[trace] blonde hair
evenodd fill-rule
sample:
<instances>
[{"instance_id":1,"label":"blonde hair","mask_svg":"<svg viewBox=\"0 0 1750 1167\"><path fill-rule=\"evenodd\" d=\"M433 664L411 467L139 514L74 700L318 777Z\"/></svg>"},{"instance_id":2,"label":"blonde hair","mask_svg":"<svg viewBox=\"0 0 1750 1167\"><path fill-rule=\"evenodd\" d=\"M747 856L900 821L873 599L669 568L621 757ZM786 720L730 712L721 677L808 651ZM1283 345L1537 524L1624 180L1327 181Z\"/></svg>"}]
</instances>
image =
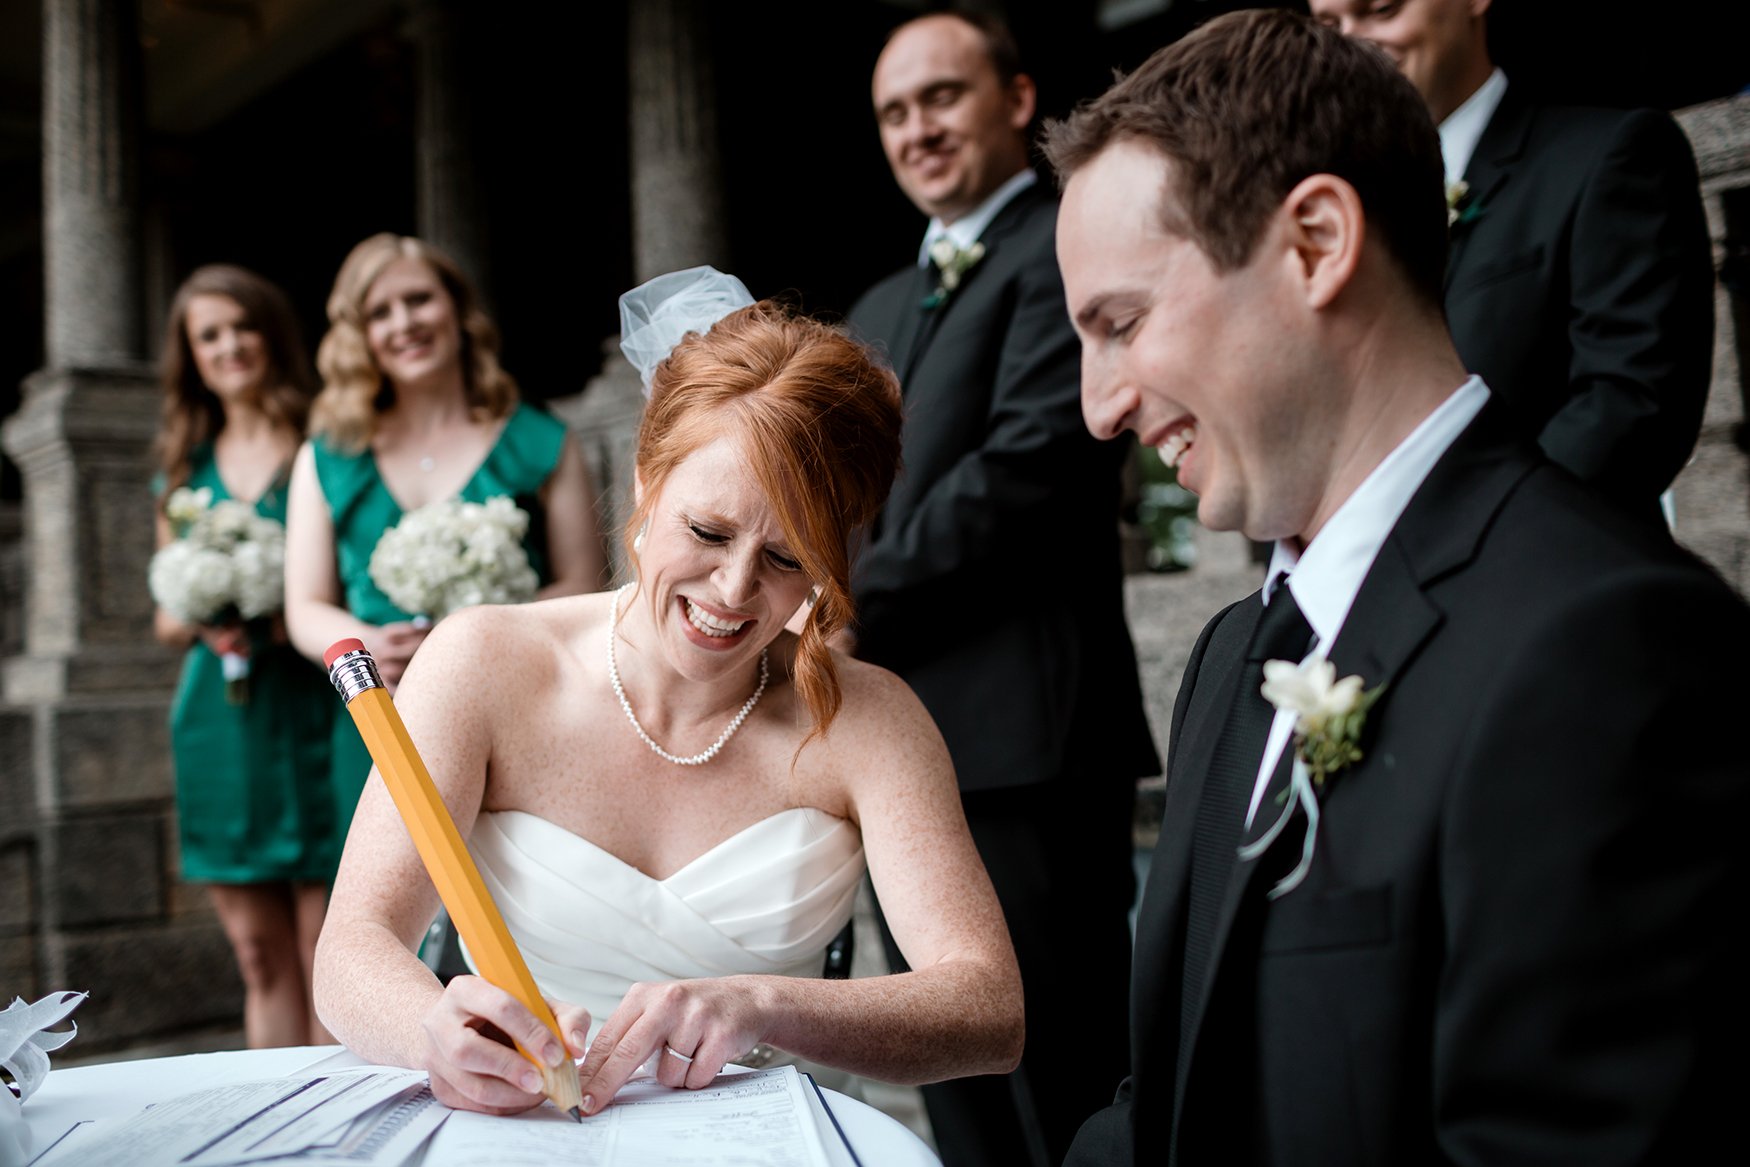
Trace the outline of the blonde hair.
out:
<instances>
[{"instance_id":1,"label":"blonde hair","mask_svg":"<svg viewBox=\"0 0 1750 1167\"><path fill-rule=\"evenodd\" d=\"M423 262L439 278L454 304L461 340L461 359L464 390L476 421L501 418L509 414L518 400L517 382L498 364L499 334L458 265L446 254L420 239L381 232L356 245L342 264L326 305L330 326L319 347L316 363L324 384L311 409L310 432L344 451L357 452L370 444L378 417L395 405L395 390L372 357L366 335L363 305L372 285L392 263L405 258Z\"/></svg>"},{"instance_id":2,"label":"blonde hair","mask_svg":"<svg viewBox=\"0 0 1750 1167\"><path fill-rule=\"evenodd\" d=\"M794 684L814 723L804 744L827 731L843 702L827 639L854 619L850 582L852 535L879 512L899 468L902 401L894 375L845 333L766 300L731 313L704 334L688 334L653 372L650 400L639 430L635 463L644 489L624 532L629 553L670 473L690 454L726 434L739 440L749 465L778 516L787 544L819 590L800 635L793 671Z\"/></svg>"}]
</instances>

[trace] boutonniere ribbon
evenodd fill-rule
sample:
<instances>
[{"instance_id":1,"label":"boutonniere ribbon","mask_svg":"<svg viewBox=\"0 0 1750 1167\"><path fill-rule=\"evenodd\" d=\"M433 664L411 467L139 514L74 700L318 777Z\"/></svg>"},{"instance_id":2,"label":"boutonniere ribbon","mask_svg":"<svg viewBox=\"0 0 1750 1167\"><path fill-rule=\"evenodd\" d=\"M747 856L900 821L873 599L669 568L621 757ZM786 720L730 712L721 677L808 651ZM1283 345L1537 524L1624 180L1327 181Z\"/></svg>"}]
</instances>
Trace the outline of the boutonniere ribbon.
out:
<instances>
[{"instance_id":1,"label":"boutonniere ribbon","mask_svg":"<svg viewBox=\"0 0 1750 1167\"><path fill-rule=\"evenodd\" d=\"M1446 200L1448 212L1449 230L1468 224L1481 216L1483 209L1482 205L1473 198L1469 184L1462 179L1446 184Z\"/></svg>"},{"instance_id":2,"label":"boutonniere ribbon","mask_svg":"<svg viewBox=\"0 0 1750 1167\"><path fill-rule=\"evenodd\" d=\"M929 256L938 273L938 285L920 304L924 310L933 310L944 304L958 287L966 273L984 257L986 249L980 240L963 249L957 246L950 237L944 236L937 239L929 248Z\"/></svg>"},{"instance_id":3,"label":"boutonniere ribbon","mask_svg":"<svg viewBox=\"0 0 1750 1167\"><path fill-rule=\"evenodd\" d=\"M1290 787L1281 801L1282 810L1276 821L1258 839L1240 849L1240 857L1248 862L1262 855L1285 828L1297 804L1305 810L1308 820L1302 855L1295 868L1266 894L1274 900L1298 887L1310 869L1320 817L1319 795L1335 774L1363 759L1359 743L1369 711L1384 689L1383 685L1364 691L1364 680L1356 674L1337 680L1333 663L1315 656L1299 663L1275 659L1265 663L1262 695L1277 709L1296 713Z\"/></svg>"}]
</instances>

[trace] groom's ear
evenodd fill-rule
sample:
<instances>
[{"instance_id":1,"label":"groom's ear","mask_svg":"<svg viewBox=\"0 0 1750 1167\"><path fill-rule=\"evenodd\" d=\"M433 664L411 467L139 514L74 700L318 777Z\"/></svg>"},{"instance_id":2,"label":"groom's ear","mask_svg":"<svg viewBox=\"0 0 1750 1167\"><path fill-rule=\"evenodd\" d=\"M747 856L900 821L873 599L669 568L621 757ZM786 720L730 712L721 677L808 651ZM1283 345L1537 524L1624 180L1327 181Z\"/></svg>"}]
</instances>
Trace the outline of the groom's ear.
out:
<instances>
[{"instance_id":1,"label":"groom's ear","mask_svg":"<svg viewBox=\"0 0 1750 1167\"><path fill-rule=\"evenodd\" d=\"M1288 222L1289 241L1297 261L1297 272L1308 306L1316 311L1327 307L1351 282L1359 265L1366 236L1366 220L1360 196L1353 186L1343 179L1329 174L1315 174L1299 182L1285 199L1281 209Z\"/></svg>"}]
</instances>

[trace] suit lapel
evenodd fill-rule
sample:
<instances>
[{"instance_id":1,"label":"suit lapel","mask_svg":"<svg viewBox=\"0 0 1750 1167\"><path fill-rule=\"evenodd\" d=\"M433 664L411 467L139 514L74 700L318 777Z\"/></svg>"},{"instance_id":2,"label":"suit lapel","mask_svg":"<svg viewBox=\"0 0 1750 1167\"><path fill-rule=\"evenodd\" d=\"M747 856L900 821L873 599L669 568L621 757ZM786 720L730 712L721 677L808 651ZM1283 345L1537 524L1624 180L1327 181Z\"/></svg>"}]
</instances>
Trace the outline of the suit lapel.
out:
<instances>
[{"instance_id":1,"label":"suit lapel","mask_svg":"<svg viewBox=\"0 0 1750 1167\"><path fill-rule=\"evenodd\" d=\"M922 309L922 301L935 289L937 277L934 266L923 267L924 278L913 313L912 340L907 349L904 362L896 365L903 388L948 316L976 282L981 272L989 267L1004 238L1021 223L1034 203L1044 195L1038 182L1016 194L997 214L978 238L985 246L985 257L964 273L960 284L946 300L934 309Z\"/></svg>"},{"instance_id":2,"label":"suit lapel","mask_svg":"<svg viewBox=\"0 0 1750 1167\"><path fill-rule=\"evenodd\" d=\"M1197 807L1206 790L1206 778L1225 719L1250 676L1245 652L1265 611L1257 592L1240 604L1229 618L1237 650L1217 658L1212 654L1206 657L1205 669L1211 671L1209 715L1185 726L1185 739L1173 752L1163 816L1159 853L1183 873L1174 886L1182 886L1188 879L1193 831Z\"/></svg>"},{"instance_id":3,"label":"suit lapel","mask_svg":"<svg viewBox=\"0 0 1750 1167\"><path fill-rule=\"evenodd\" d=\"M1219 629L1224 638L1204 658L1212 695L1198 718L1183 725L1184 741L1173 746L1160 838L1151 861L1148 896L1159 898L1172 889L1169 901L1149 905L1150 913L1164 912L1164 926L1157 924L1148 938L1139 935L1138 944L1158 941L1163 933L1176 941L1144 963L1163 970L1170 965L1169 982L1183 992L1184 937L1195 824L1200 802L1208 794L1208 772L1223 727L1243 685L1255 683L1246 652L1265 610L1257 592L1239 604L1227 622L1234 627ZM1224 903L1212 953L1212 972L1204 978L1190 1032L1179 1033L1176 1046L1196 1042L1232 912ZM1175 1022L1180 1012L1177 992L1158 1006ZM1175 1081L1173 1101L1175 1130L1183 1099L1184 1081ZM1169 1075L1174 1072L1174 1057L1168 1054L1162 1064ZM1138 985L1138 995L1155 987ZM1230 892L1237 881L1229 874ZM1199 688L1207 681L1200 675Z\"/></svg>"},{"instance_id":4,"label":"suit lapel","mask_svg":"<svg viewBox=\"0 0 1750 1167\"><path fill-rule=\"evenodd\" d=\"M1387 685L1370 718L1390 717L1391 683L1443 621L1442 610L1427 596L1428 587L1468 563L1507 496L1538 463L1515 452L1509 443L1505 408L1492 401L1439 461L1413 497L1371 567L1329 655L1340 677L1358 673L1368 687ZM1212 973L1206 978L1191 1032L1180 1039L1198 1041L1214 987L1221 977L1235 921L1248 897L1263 897L1259 871L1273 866L1262 857L1242 864L1236 856L1212 942ZM1274 796L1288 788L1288 750L1269 785L1247 839L1258 837L1274 817ZM1207 769L1220 717L1204 719L1198 727L1198 750L1187 757L1186 765ZM1272 846L1269 854L1300 842L1289 829ZM1244 671L1242 659L1227 687L1229 700ZM1179 844L1188 870L1189 823ZM1175 1089L1175 1127L1184 1085L1181 1081ZM1188 1073L1195 1073L1196 1050Z\"/></svg>"},{"instance_id":5,"label":"suit lapel","mask_svg":"<svg viewBox=\"0 0 1750 1167\"><path fill-rule=\"evenodd\" d=\"M927 316L920 304L934 286L934 270L927 265L915 270L911 279L904 282L901 287L902 302L898 306L898 318L891 333L890 354L895 372L899 377L903 393L909 381L909 373L919 347L920 333Z\"/></svg>"},{"instance_id":6,"label":"suit lapel","mask_svg":"<svg viewBox=\"0 0 1750 1167\"><path fill-rule=\"evenodd\" d=\"M1477 208L1486 208L1510 177L1524 153L1535 110L1528 103L1518 98L1514 89L1510 86L1484 130L1465 172L1464 179L1468 186L1467 205ZM1444 287L1450 289L1468 248L1468 241L1474 233L1472 225L1454 232L1450 246Z\"/></svg>"}]
</instances>

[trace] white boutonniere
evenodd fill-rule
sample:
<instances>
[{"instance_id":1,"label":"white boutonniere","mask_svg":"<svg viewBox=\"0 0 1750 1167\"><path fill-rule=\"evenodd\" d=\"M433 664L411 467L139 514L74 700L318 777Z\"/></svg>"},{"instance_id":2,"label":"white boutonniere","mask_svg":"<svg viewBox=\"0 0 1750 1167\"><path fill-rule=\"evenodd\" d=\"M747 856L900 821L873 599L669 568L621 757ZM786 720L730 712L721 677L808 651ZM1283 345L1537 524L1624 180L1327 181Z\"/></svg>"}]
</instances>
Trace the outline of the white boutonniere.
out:
<instances>
[{"instance_id":1,"label":"white boutonniere","mask_svg":"<svg viewBox=\"0 0 1750 1167\"><path fill-rule=\"evenodd\" d=\"M938 286L920 305L926 310L933 310L944 304L959 286L966 273L984 257L986 250L982 241L976 241L966 248L959 248L947 235L937 239L929 249L930 258L938 272Z\"/></svg>"},{"instance_id":2,"label":"white boutonniere","mask_svg":"<svg viewBox=\"0 0 1750 1167\"><path fill-rule=\"evenodd\" d=\"M1240 850L1241 858L1249 861L1264 853L1284 828L1296 804L1307 812L1308 823L1301 861L1267 894L1274 900L1302 883L1311 865L1320 813L1318 795L1333 775L1363 759L1360 742L1369 710L1383 692L1384 685L1364 691L1364 680L1356 674L1337 680L1334 664L1316 656L1300 663L1276 659L1265 662L1262 694L1276 709L1294 712L1294 757L1289 791L1285 792L1280 817L1260 838Z\"/></svg>"},{"instance_id":3,"label":"white boutonniere","mask_svg":"<svg viewBox=\"0 0 1750 1167\"><path fill-rule=\"evenodd\" d=\"M1298 664L1280 659L1265 662L1262 695L1276 708L1295 712L1294 738L1297 757L1305 764L1314 787L1321 789L1329 776L1361 760L1359 741L1367 714L1383 687L1364 692L1362 678L1355 674L1337 681L1333 664L1326 659L1312 658Z\"/></svg>"},{"instance_id":4,"label":"white boutonniere","mask_svg":"<svg viewBox=\"0 0 1750 1167\"><path fill-rule=\"evenodd\" d=\"M1446 199L1449 221L1449 229L1472 222L1482 214L1482 206L1471 197L1471 189L1468 183L1461 179L1446 184Z\"/></svg>"}]
</instances>

